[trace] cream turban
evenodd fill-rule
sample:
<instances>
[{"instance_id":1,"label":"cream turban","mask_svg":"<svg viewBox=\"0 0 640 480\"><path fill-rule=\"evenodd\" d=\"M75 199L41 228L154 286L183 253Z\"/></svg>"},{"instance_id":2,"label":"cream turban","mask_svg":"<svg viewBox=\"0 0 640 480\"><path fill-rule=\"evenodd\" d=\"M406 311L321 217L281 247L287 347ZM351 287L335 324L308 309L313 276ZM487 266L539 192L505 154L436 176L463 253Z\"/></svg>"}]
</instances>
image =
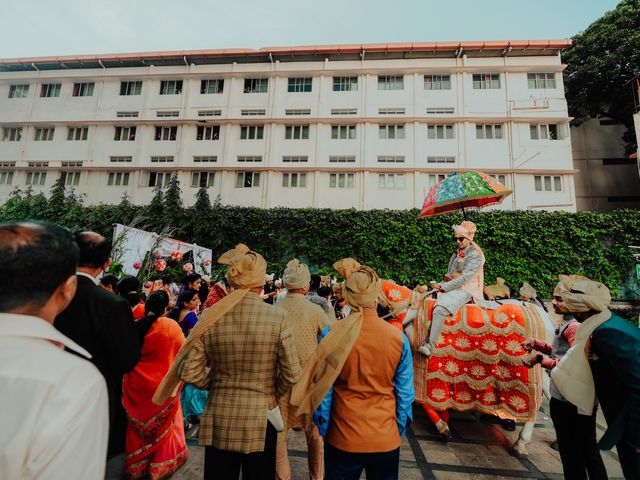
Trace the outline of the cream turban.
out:
<instances>
[{"instance_id":1,"label":"cream turban","mask_svg":"<svg viewBox=\"0 0 640 480\"><path fill-rule=\"evenodd\" d=\"M506 286L504 278L497 277L496 284L487 286L483 289L488 298L491 300L498 298L510 298L510 289Z\"/></svg>"},{"instance_id":2,"label":"cream turban","mask_svg":"<svg viewBox=\"0 0 640 480\"><path fill-rule=\"evenodd\" d=\"M469 221L464 221L460 224L452 227L456 235L457 236L466 238L473 242L474 236L476 232L477 228L473 222Z\"/></svg>"},{"instance_id":3,"label":"cream turban","mask_svg":"<svg viewBox=\"0 0 640 480\"><path fill-rule=\"evenodd\" d=\"M535 289L527 282L523 282L523 284L519 291L519 294L521 298L530 299L532 300L537 298L537 293Z\"/></svg>"},{"instance_id":4,"label":"cream turban","mask_svg":"<svg viewBox=\"0 0 640 480\"><path fill-rule=\"evenodd\" d=\"M233 287L240 289L249 289L263 286L265 277L267 264L264 258L259 253L251 251L245 244L238 244L235 248L224 253L218 260L219 263L227 266L226 278Z\"/></svg>"},{"instance_id":5,"label":"cream turban","mask_svg":"<svg viewBox=\"0 0 640 480\"><path fill-rule=\"evenodd\" d=\"M574 312L587 312L591 310L602 312L608 309L611 302L611 296L609 290L604 284L590 280L586 277L578 275L559 275L559 282L554 291L554 296L560 296L569 311Z\"/></svg>"},{"instance_id":6,"label":"cream turban","mask_svg":"<svg viewBox=\"0 0 640 480\"><path fill-rule=\"evenodd\" d=\"M303 288L309 286L311 278L309 269L307 265L299 262L299 260L295 258L288 262L283 275L284 287L290 290Z\"/></svg>"},{"instance_id":7,"label":"cream turban","mask_svg":"<svg viewBox=\"0 0 640 480\"><path fill-rule=\"evenodd\" d=\"M357 309L364 306L370 306L375 303L381 290L381 282L377 274L372 268L366 266L362 266L350 275L346 280L343 288L344 296L347 302L352 308Z\"/></svg>"},{"instance_id":8,"label":"cream turban","mask_svg":"<svg viewBox=\"0 0 640 480\"><path fill-rule=\"evenodd\" d=\"M361 267L361 264L352 258L344 258L337 261L333 264L333 268L345 279L349 277L351 273L357 270Z\"/></svg>"}]
</instances>

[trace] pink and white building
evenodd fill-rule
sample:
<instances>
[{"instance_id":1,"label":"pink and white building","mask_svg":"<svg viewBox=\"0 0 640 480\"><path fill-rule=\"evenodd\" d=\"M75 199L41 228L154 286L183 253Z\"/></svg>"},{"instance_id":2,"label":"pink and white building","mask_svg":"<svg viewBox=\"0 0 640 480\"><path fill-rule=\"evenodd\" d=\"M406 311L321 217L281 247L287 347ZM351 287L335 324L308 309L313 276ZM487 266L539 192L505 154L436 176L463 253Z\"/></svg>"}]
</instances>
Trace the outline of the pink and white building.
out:
<instances>
[{"instance_id":1,"label":"pink and white building","mask_svg":"<svg viewBox=\"0 0 640 480\"><path fill-rule=\"evenodd\" d=\"M192 203L198 187L207 185L211 199L219 195L223 203L258 207L377 208L402 209L420 207L428 188L451 171L483 170L511 187L515 193L498 208L576 211L567 105L563 89L561 52L571 40L344 45L189 51L4 59L0 61L0 201L16 188L48 191L60 175L90 203L118 203L125 193L135 204L149 202L155 184L165 185L172 173L178 172L186 204Z\"/></svg>"}]
</instances>

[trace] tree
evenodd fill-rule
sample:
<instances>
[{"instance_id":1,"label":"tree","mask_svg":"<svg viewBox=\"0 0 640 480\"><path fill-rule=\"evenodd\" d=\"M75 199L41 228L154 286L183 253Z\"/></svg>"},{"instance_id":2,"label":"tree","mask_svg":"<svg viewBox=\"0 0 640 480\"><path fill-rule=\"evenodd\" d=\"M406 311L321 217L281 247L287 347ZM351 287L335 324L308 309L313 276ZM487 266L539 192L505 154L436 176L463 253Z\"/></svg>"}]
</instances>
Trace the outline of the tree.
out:
<instances>
[{"instance_id":1,"label":"tree","mask_svg":"<svg viewBox=\"0 0 640 480\"><path fill-rule=\"evenodd\" d=\"M640 0L622 0L614 10L608 12L582 32L573 37L573 45L564 51L563 60L567 65L564 75L565 86L570 115L574 117L573 125L579 125L590 118L609 117L626 125L627 131L623 137L628 152L636 151L637 144L633 125L634 103L632 87L629 81L640 73Z\"/></svg>"},{"instance_id":2,"label":"tree","mask_svg":"<svg viewBox=\"0 0 640 480\"><path fill-rule=\"evenodd\" d=\"M163 203L164 207L165 226L169 226L173 230L173 234L176 238L180 238L184 231L182 227L184 223L182 220L183 216L183 203L181 197L180 183L176 174L174 173L171 178L165 194Z\"/></svg>"},{"instance_id":3,"label":"tree","mask_svg":"<svg viewBox=\"0 0 640 480\"><path fill-rule=\"evenodd\" d=\"M65 180L61 174L58 178L51 189L51 194L47 206L46 219L57 224L65 213Z\"/></svg>"},{"instance_id":4,"label":"tree","mask_svg":"<svg viewBox=\"0 0 640 480\"><path fill-rule=\"evenodd\" d=\"M161 186L158 182L154 188L154 194L149 204L145 206L142 213L145 219L144 224L144 228L148 230L158 232L162 230L165 224L163 212L164 208L164 194Z\"/></svg>"}]
</instances>

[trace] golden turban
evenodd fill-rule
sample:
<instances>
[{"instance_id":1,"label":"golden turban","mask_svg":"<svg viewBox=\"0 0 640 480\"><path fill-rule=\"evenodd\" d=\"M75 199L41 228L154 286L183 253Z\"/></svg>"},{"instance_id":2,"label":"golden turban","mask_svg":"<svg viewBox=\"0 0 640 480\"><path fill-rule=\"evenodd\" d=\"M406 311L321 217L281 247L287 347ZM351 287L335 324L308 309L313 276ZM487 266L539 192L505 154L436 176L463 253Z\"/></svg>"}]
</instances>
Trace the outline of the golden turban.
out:
<instances>
[{"instance_id":1,"label":"golden turban","mask_svg":"<svg viewBox=\"0 0 640 480\"><path fill-rule=\"evenodd\" d=\"M218 258L219 263L227 266L226 278L233 287L239 289L247 289L261 287L264 285L267 264L264 258L259 253L251 251L246 245L241 243L233 249L226 252Z\"/></svg>"},{"instance_id":2,"label":"golden turban","mask_svg":"<svg viewBox=\"0 0 640 480\"><path fill-rule=\"evenodd\" d=\"M346 279L343 288L343 294L349 306L355 309L366 306L370 306L375 303L381 290L381 282L377 274L372 268L366 266L362 266Z\"/></svg>"},{"instance_id":3,"label":"golden turban","mask_svg":"<svg viewBox=\"0 0 640 480\"><path fill-rule=\"evenodd\" d=\"M333 264L333 268L345 279L349 277L352 273L360 268L361 264L352 258L344 258L337 261Z\"/></svg>"},{"instance_id":4,"label":"golden turban","mask_svg":"<svg viewBox=\"0 0 640 480\"><path fill-rule=\"evenodd\" d=\"M502 299L510 297L510 289L506 286L504 278L497 277L495 285L489 285L484 288L484 292L489 299L492 300L498 298Z\"/></svg>"},{"instance_id":5,"label":"golden turban","mask_svg":"<svg viewBox=\"0 0 640 480\"><path fill-rule=\"evenodd\" d=\"M537 298L537 293L535 289L527 282L523 282L523 284L519 291L519 293L520 297L524 299L528 299L532 300Z\"/></svg>"},{"instance_id":6,"label":"golden turban","mask_svg":"<svg viewBox=\"0 0 640 480\"><path fill-rule=\"evenodd\" d=\"M310 272L308 267L305 263L300 263L298 259L293 259L288 262L283 275L283 282L286 289L300 289L309 286L311 278Z\"/></svg>"},{"instance_id":7,"label":"golden turban","mask_svg":"<svg viewBox=\"0 0 640 480\"><path fill-rule=\"evenodd\" d=\"M567 276L565 275L559 275L560 280L554 291L554 295L560 296L568 310L572 312L587 312L591 310L602 312L607 310L611 302L611 296L608 288L602 283L593 281L584 276L576 275Z\"/></svg>"}]
</instances>

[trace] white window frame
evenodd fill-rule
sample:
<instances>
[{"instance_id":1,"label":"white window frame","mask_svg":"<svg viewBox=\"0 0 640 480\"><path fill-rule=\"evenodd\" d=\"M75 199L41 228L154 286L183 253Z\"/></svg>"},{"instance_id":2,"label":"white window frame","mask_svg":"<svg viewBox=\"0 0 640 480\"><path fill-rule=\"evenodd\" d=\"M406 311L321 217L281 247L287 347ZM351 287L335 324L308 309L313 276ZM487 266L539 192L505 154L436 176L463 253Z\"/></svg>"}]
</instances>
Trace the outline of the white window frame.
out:
<instances>
[{"instance_id":1,"label":"white window frame","mask_svg":"<svg viewBox=\"0 0 640 480\"><path fill-rule=\"evenodd\" d=\"M109 161L112 163L131 163L132 161L132 156L113 155L115 156L109 156Z\"/></svg>"},{"instance_id":2,"label":"white window frame","mask_svg":"<svg viewBox=\"0 0 640 480\"><path fill-rule=\"evenodd\" d=\"M21 141L22 135L23 127L3 127L2 141Z\"/></svg>"},{"instance_id":3,"label":"white window frame","mask_svg":"<svg viewBox=\"0 0 640 480\"><path fill-rule=\"evenodd\" d=\"M174 125L175 126L155 126L154 141L176 141L177 137L178 127Z\"/></svg>"},{"instance_id":4,"label":"white window frame","mask_svg":"<svg viewBox=\"0 0 640 480\"><path fill-rule=\"evenodd\" d=\"M357 115L357 108L334 108L336 109L331 109L331 115L348 116Z\"/></svg>"},{"instance_id":5,"label":"white window frame","mask_svg":"<svg viewBox=\"0 0 640 480\"><path fill-rule=\"evenodd\" d=\"M14 176L14 172L12 171L0 171L0 185L12 185Z\"/></svg>"},{"instance_id":6,"label":"white window frame","mask_svg":"<svg viewBox=\"0 0 640 480\"><path fill-rule=\"evenodd\" d=\"M309 135L310 125L289 125L285 127L285 139L289 140L304 139L306 140L309 139Z\"/></svg>"},{"instance_id":7,"label":"white window frame","mask_svg":"<svg viewBox=\"0 0 640 480\"><path fill-rule=\"evenodd\" d=\"M289 77L287 85L287 93L307 93L312 92L312 77Z\"/></svg>"},{"instance_id":8,"label":"white window frame","mask_svg":"<svg viewBox=\"0 0 640 480\"><path fill-rule=\"evenodd\" d=\"M122 81L120 87L120 96L136 96L141 95L142 85L142 81Z\"/></svg>"},{"instance_id":9,"label":"white window frame","mask_svg":"<svg viewBox=\"0 0 640 480\"><path fill-rule=\"evenodd\" d=\"M377 90L382 91L404 91L404 75L379 75L377 81Z\"/></svg>"},{"instance_id":10,"label":"white window frame","mask_svg":"<svg viewBox=\"0 0 640 480\"><path fill-rule=\"evenodd\" d=\"M354 189L355 187L355 173L331 173L329 177L329 188Z\"/></svg>"},{"instance_id":11,"label":"white window frame","mask_svg":"<svg viewBox=\"0 0 640 480\"><path fill-rule=\"evenodd\" d=\"M61 89L61 83L43 83L41 86L40 98L51 98L60 97Z\"/></svg>"},{"instance_id":12,"label":"white window frame","mask_svg":"<svg viewBox=\"0 0 640 480\"><path fill-rule=\"evenodd\" d=\"M182 94L183 86L183 80L163 80L160 82L160 86L159 95L178 95Z\"/></svg>"},{"instance_id":13,"label":"white window frame","mask_svg":"<svg viewBox=\"0 0 640 480\"><path fill-rule=\"evenodd\" d=\"M424 90L451 90L451 75L444 75L441 74L437 75L424 75Z\"/></svg>"},{"instance_id":14,"label":"white window frame","mask_svg":"<svg viewBox=\"0 0 640 480\"><path fill-rule=\"evenodd\" d=\"M78 83L74 83L72 94L73 97L89 97L93 96L95 84L94 82L82 82Z\"/></svg>"},{"instance_id":15,"label":"white window frame","mask_svg":"<svg viewBox=\"0 0 640 480\"><path fill-rule=\"evenodd\" d=\"M41 186L45 185L46 180L47 172L43 171L28 171L26 177L26 185L34 185Z\"/></svg>"},{"instance_id":16,"label":"white window frame","mask_svg":"<svg viewBox=\"0 0 640 480\"><path fill-rule=\"evenodd\" d=\"M457 157L453 156L435 155L437 156L427 156L427 164L451 163L455 163Z\"/></svg>"},{"instance_id":17,"label":"white window frame","mask_svg":"<svg viewBox=\"0 0 640 480\"><path fill-rule=\"evenodd\" d=\"M63 180L65 186L78 186L80 181L81 172L75 171L61 171L60 175Z\"/></svg>"},{"instance_id":18,"label":"white window frame","mask_svg":"<svg viewBox=\"0 0 640 480\"><path fill-rule=\"evenodd\" d=\"M15 84L10 86L9 91L8 98L15 98L19 99L28 97L30 85L28 84Z\"/></svg>"},{"instance_id":19,"label":"white window frame","mask_svg":"<svg viewBox=\"0 0 640 480\"><path fill-rule=\"evenodd\" d=\"M201 81L200 94L222 94L224 91L224 79L203 79Z\"/></svg>"},{"instance_id":20,"label":"white window frame","mask_svg":"<svg viewBox=\"0 0 640 480\"><path fill-rule=\"evenodd\" d=\"M214 186L215 182L215 172L192 172L191 179L191 188L200 188L204 187L209 188Z\"/></svg>"},{"instance_id":21,"label":"white window frame","mask_svg":"<svg viewBox=\"0 0 640 480\"><path fill-rule=\"evenodd\" d=\"M377 156L377 162L380 163L404 163L405 161L405 156L399 155L381 155Z\"/></svg>"},{"instance_id":22,"label":"white window frame","mask_svg":"<svg viewBox=\"0 0 640 480\"><path fill-rule=\"evenodd\" d=\"M379 139L393 139L398 140L405 139L405 124L386 124L384 125L379 125L378 132L379 130Z\"/></svg>"},{"instance_id":23,"label":"white window frame","mask_svg":"<svg viewBox=\"0 0 640 480\"><path fill-rule=\"evenodd\" d=\"M243 171L241 172L236 172L236 177L235 188L252 188L260 186L260 172Z\"/></svg>"},{"instance_id":24,"label":"white window frame","mask_svg":"<svg viewBox=\"0 0 640 480\"><path fill-rule=\"evenodd\" d=\"M534 178L534 190L537 192L563 192L563 181L562 176L554 175L535 175Z\"/></svg>"},{"instance_id":25,"label":"white window frame","mask_svg":"<svg viewBox=\"0 0 640 480\"><path fill-rule=\"evenodd\" d=\"M472 86L474 90L496 90L501 88L500 73L489 73L487 74L472 74Z\"/></svg>"},{"instance_id":26,"label":"white window frame","mask_svg":"<svg viewBox=\"0 0 640 480\"><path fill-rule=\"evenodd\" d=\"M240 155L236 157L237 161L237 162L244 163L253 163L262 162L262 156L258 155Z\"/></svg>"},{"instance_id":27,"label":"white window frame","mask_svg":"<svg viewBox=\"0 0 640 480\"><path fill-rule=\"evenodd\" d=\"M198 125L196 133L196 140L200 141L203 140L211 140L215 141L220 139L220 125Z\"/></svg>"},{"instance_id":28,"label":"white window frame","mask_svg":"<svg viewBox=\"0 0 640 480\"><path fill-rule=\"evenodd\" d=\"M149 187L153 187L160 186L161 188L165 188L169 186L171 179L175 172L148 171L146 181L145 186Z\"/></svg>"},{"instance_id":29,"label":"white window frame","mask_svg":"<svg viewBox=\"0 0 640 480\"><path fill-rule=\"evenodd\" d=\"M346 139L351 140L356 139L356 125L331 125L331 139Z\"/></svg>"},{"instance_id":30,"label":"white window frame","mask_svg":"<svg viewBox=\"0 0 640 480\"><path fill-rule=\"evenodd\" d=\"M451 140L455 139L455 130L454 125L450 124L427 124L427 139L432 140Z\"/></svg>"},{"instance_id":31,"label":"white window frame","mask_svg":"<svg viewBox=\"0 0 640 480\"><path fill-rule=\"evenodd\" d=\"M502 124L476 124L476 139L480 139L499 140L503 139Z\"/></svg>"},{"instance_id":32,"label":"white window frame","mask_svg":"<svg viewBox=\"0 0 640 480\"><path fill-rule=\"evenodd\" d=\"M554 141L561 139L559 136L560 128L559 124L530 124L530 136L531 140Z\"/></svg>"},{"instance_id":33,"label":"white window frame","mask_svg":"<svg viewBox=\"0 0 640 480\"><path fill-rule=\"evenodd\" d=\"M264 125L240 125L240 140L260 140L264 139Z\"/></svg>"},{"instance_id":34,"label":"white window frame","mask_svg":"<svg viewBox=\"0 0 640 480\"><path fill-rule=\"evenodd\" d=\"M88 127L68 127L67 137L67 141L86 141L88 138Z\"/></svg>"},{"instance_id":35,"label":"white window frame","mask_svg":"<svg viewBox=\"0 0 640 480\"><path fill-rule=\"evenodd\" d=\"M307 173L303 172L284 172L282 175L282 188L307 188Z\"/></svg>"},{"instance_id":36,"label":"white window frame","mask_svg":"<svg viewBox=\"0 0 640 480\"><path fill-rule=\"evenodd\" d=\"M268 78L244 78L244 93L256 94L263 93L268 93Z\"/></svg>"},{"instance_id":37,"label":"white window frame","mask_svg":"<svg viewBox=\"0 0 640 480\"><path fill-rule=\"evenodd\" d=\"M333 86L332 88L334 92L354 91L358 91L358 76L333 76Z\"/></svg>"},{"instance_id":38,"label":"white window frame","mask_svg":"<svg viewBox=\"0 0 640 480\"><path fill-rule=\"evenodd\" d=\"M528 89L556 89L556 77L555 73L549 72L547 73L527 73L527 79Z\"/></svg>"},{"instance_id":39,"label":"white window frame","mask_svg":"<svg viewBox=\"0 0 640 480\"><path fill-rule=\"evenodd\" d=\"M378 180L378 188L380 189L405 190L405 175L401 173L400 174L392 173L380 173Z\"/></svg>"},{"instance_id":40,"label":"white window frame","mask_svg":"<svg viewBox=\"0 0 640 480\"><path fill-rule=\"evenodd\" d=\"M36 127L34 134L34 141L53 141L55 131L55 127Z\"/></svg>"},{"instance_id":41,"label":"white window frame","mask_svg":"<svg viewBox=\"0 0 640 480\"><path fill-rule=\"evenodd\" d=\"M129 172L108 172L107 186L128 186L129 182Z\"/></svg>"},{"instance_id":42,"label":"white window frame","mask_svg":"<svg viewBox=\"0 0 640 480\"><path fill-rule=\"evenodd\" d=\"M304 155L286 155L282 157L282 162L285 163L303 163L308 162L308 156Z\"/></svg>"},{"instance_id":43,"label":"white window frame","mask_svg":"<svg viewBox=\"0 0 640 480\"><path fill-rule=\"evenodd\" d=\"M333 156L329 156L329 163L355 163L356 159L355 155L331 155Z\"/></svg>"},{"instance_id":44,"label":"white window frame","mask_svg":"<svg viewBox=\"0 0 640 480\"><path fill-rule=\"evenodd\" d=\"M114 126L114 141L135 141L136 137L137 127L135 126Z\"/></svg>"},{"instance_id":45,"label":"white window frame","mask_svg":"<svg viewBox=\"0 0 640 480\"><path fill-rule=\"evenodd\" d=\"M489 176L491 177L499 183L506 186L507 184L507 178L506 174L490 174Z\"/></svg>"},{"instance_id":46,"label":"white window frame","mask_svg":"<svg viewBox=\"0 0 640 480\"><path fill-rule=\"evenodd\" d=\"M433 188L436 184L442 181L446 178L446 174L429 174L428 177L428 187L429 189Z\"/></svg>"}]
</instances>

